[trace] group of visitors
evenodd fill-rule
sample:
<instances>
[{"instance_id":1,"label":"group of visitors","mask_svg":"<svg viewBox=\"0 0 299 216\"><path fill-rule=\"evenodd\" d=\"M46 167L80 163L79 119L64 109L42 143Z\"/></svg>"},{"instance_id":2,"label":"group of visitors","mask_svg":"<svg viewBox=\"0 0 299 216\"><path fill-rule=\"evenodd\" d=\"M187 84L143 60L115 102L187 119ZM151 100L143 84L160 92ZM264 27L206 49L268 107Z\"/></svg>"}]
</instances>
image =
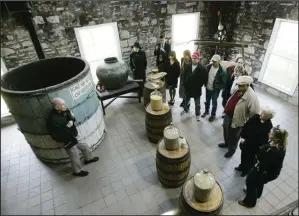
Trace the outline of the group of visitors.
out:
<instances>
[{"instance_id":1,"label":"group of visitors","mask_svg":"<svg viewBox=\"0 0 299 216\"><path fill-rule=\"evenodd\" d=\"M176 57L176 53L170 50L170 45L165 42L163 35L160 42L155 49L159 71L167 71L166 83L169 90L170 98L169 104L173 105L179 77L180 78L179 95L183 100L180 106L183 107L182 115L189 112L190 104L190 99L193 98L195 105L195 113L197 121L201 118L210 115L209 120L211 122L215 120L217 108L217 100L222 90L222 104L224 108L223 117L223 132L224 142L219 144L219 147L228 149L224 156L228 158L233 156L239 144L241 151L241 161L239 166L234 169L240 171L242 177L246 176L246 197L238 203L241 205L250 208L256 205L257 199L261 197L264 185L270 181L275 180L279 175L282 168L287 146L288 132L278 126L273 127L271 120L275 117L275 112L268 107L260 108L259 101L252 85L253 80L245 71L242 58L238 58L235 65L225 68L221 65L221 57L217 54L212 57L210 62L207 66L203 66L200 62L200 54L197 50L191 55L189 50L184 51L180 64ZM97 157L93 157L90 149L87 144L79 143L77 139L78 132L75 125L76 120L72 112L69 111L63 99L56 97L53 101L54 108L50 114L47 123L50 136L58 142L63 143L66 150L70 157L71 163L75 176L87 176L88 172L82 170L78 149L83 152L84 160L84 164L95 162L100 159ZM134 78L145 80L145 70L147 65L145 53L141 49L139 44L135 43L133 47L134 51L131 55L130 64L133 71ZM204 112L201 116L201 111L200 100L203 86L205 86L206 99ZM210 105L212 101L212 108L210 114Z\"/></svg>"}]
</instances>

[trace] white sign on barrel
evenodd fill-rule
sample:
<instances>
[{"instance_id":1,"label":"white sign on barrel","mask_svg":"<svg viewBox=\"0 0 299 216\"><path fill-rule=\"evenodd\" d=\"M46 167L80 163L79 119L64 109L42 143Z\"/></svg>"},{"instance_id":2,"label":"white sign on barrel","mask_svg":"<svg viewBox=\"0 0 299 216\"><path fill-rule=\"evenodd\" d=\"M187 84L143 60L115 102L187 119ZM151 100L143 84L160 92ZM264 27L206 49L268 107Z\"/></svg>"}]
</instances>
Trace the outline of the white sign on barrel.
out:
<instances>
[{"instance_id":1,"label":"white sign on barrel","mask_svg":"<svg viewBox=\"0 0 299 216\"><path fill-rule=\"evenodd\" d=\"M89 90L92 86L92 80L87 77L86 78L73 85L70 87L70 91L74 100L75 100L79 98Z\"/></svg>"}]
</instances>

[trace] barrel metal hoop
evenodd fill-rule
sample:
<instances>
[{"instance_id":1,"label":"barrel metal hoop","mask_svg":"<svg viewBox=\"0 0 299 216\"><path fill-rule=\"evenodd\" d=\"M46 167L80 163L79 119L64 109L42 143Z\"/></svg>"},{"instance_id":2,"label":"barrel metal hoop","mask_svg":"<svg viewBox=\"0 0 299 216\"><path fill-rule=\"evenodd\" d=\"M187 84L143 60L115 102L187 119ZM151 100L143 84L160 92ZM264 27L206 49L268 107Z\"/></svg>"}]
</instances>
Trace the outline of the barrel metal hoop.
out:
<instances>
[{"instance_id":1,"label":"barrel metal hoop","mask_svg":"<svg viewBox=\"0 0 299 216\"><path fill-rule=\"evenodd\" d=\"M48 134L40 133L36 133L28 132L22 129L23 128L18 128L19 131L23 133L26 133L34 135L39 135L43 136L46 135L50 135ZM91 114L88 116L82 121L81 122L77 122L76 126L80 126L82 124L86 121L90 119L95 113Z\"/></svg>"},{"instance_id":2,"label":"barrel metal hoop","mask_svg":"<svg viewBox=\"0 0 299 216\"><path fill-rule=\"evenodd\" d=\"M15 113L10 111L10 112L12 115L24 118L37 119L43 119L48 118L48 114L47 116L30 116L26 115L26 116L18 114ZM84 103L85 103L85 101L89 99L93 96L95 95L94 91L90 93L84 100L73 107L69 108L72 109L73 109L79 106Z\"/></svg>"}]
</instances>

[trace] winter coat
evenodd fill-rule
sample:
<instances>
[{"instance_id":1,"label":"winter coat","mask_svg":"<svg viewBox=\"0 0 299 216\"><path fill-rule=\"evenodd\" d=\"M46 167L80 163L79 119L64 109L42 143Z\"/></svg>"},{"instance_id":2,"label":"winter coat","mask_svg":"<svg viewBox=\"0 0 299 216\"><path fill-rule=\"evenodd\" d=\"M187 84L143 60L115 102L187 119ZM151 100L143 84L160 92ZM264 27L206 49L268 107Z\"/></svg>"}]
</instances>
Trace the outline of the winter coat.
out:
<instances>
[{"instance_id":1,"label":"winter coat","mask_svg":"<svg viewBox=\"0 0 299 216\"><path fill-rule=\"evenodd\" d=\"M257 96L251 87L248 87L247 91L244 94L240 99L236 105L233 115L231 127L234 128L239 127L243 127L244 125L248 120L248 119L257 114L260 113L260 105Z\"/></svg>"},{"instance_id":2,"label":"winter coat","mask_svg":"<svg viewBox=\"0 0 299 216\"><path fill-rule=\"evenodd\" d=\"M283 162L285 157L286 150L280 147L272 146L270 144L266 144L261 147L259 152L256 155L257 160L258 162L256 166L259 173L267 176L267 179L272 180L276 179L279 175L283 166Z\"/></svg>"},{"instance_id":3,"label":"winter coat","mask_svg":"<svg viewBox=\"0 0 299 216\"><path fill-rule=\"evenodd\" d=\"M166 72L169 65L170 64L169 59L169 54L171 50L171 48L169 44L167 43L164 44L164 48L165 52L162 52L160 49L161 45L162 44L158 43L155 48L154 55L154 56L158 57L156 59L156 65L158 68L160 73L161 72Z\"/></svg>"},{"instance_id":4,"label":"winter coat","mask_svg":"<svg viewBox=\"0 0 299 216\"><path fill-rule=\"evenodd\" d=\"M169 86L171 86L175 88L177 87L178 79L180 75L180 65L177 59L176 59L173 64L168 67L166 78L166 84Z\"/></svg>"},{"instance_id":5,"label":"winter coat","mask_svg":"<svg viewBox=\"0 0 299 216\"><path fill-rule=\"evenodd\" d=\"M71 128L67 127L68 122L71 121L75 122L76 120L71 114L69 110L63 113L58 113L54 108L50 113L50 114L47 120L47 126L49 133L53 140L57 141L58 142L62 142L66 144L72 143L74 145L78 143L77 139L76 138L78 134L78 132L76 127L74 124Z\"/></svg>"},{"instance_id":6,"label":"winter coat","mask_svg":"<svg viewBox=\"0 0 299 216\"><path fill-rule=\"evenodd\" d=\"M263 123L261 122L260 115L256 114L249 119L242 128L241 135L241 137L245 139L245 141L242 145L242 151L256 153L261 146L268 142L268 135L271 130L273 127L271 120L268 120Z\"/></svg>"},{"instance_id":7,"label":"winter coat","mask_svg":"<svg viewBox=\"0 0 299 216\"><path fill-rule=\"evenodd\" d=\"M206 67L199 63L193 72L192 71L192 64L187 64L184 70L183 77L184 88L186 93L189 97L193 97L195 98L201 96L202 92L202 86L207 84L208 77L208 73Z\"/></svg>"},{"instance_id":8,"label":"winter coat","mask_svg":"<svg viewBox=\"0 0 299 216\"><path fill-rule=\"evenodd\" d=\"M216 91L220 92L225 86L227 81L227 73L225 68L220 65L215 77L213 85L213 90ZM210 71L211 66L212 68L212 64L208 64L210 65L207 65L207 70L209 74ZM208 83L208 80L207 81Z\"/></svg>"},{"instance_id":9,"label":"winter coat","mask_svg":"<svg viewBox=\"0 0 299 216\"><path fill-rule=\"evenodd\" d=\"M130 56L130 65L131 69L133 72L133 78L136 79L145 79L146 76L147 60L145 52L143 50L139 50L139 52L133 52Z\"/></svg>"},{"instance_id":10,"label":"winter coat","mask_svg":"<svg viewBox=\"0 0 299 216\"><path fill-rule=\"evenodd\" d=\"M188 63L186 63L184 62L184 58L181 58L181 64L180 79L179 92L179 96L180 98L184 98L185 94L185 92L183 84L183 74L185 70L186 66L186 65L191 64L191 58Z\"/></svg>"},{"instance_id":11,"label":"winter coat","mask_svg":"<svg viewBox=\"0 0 299 216\"><path fill-rule=\"evenodd\" d=\"M224 88L222 92L222 99L223 97L222 104L224 108L228 100L231 96L230 91L233 83L235 79L235 77L233 74L230 78L229 76L227 77L228 79ZM250 86L254 91L254 88L252 84Z\"/></svg>"}]
</instances>

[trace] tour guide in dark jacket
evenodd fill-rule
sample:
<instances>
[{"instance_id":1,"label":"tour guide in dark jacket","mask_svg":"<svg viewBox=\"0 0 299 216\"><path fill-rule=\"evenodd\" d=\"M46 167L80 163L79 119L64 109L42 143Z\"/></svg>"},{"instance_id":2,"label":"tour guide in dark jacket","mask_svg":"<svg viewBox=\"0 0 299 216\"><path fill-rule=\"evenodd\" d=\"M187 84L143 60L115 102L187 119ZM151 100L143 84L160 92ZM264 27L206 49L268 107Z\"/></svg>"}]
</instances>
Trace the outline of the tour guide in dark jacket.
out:
<instances>
[{"instance_id":1,"label":"tour guide in dark jacket","mask_svg":"<svg viewBox=\"0 0 299 216\"><path fill-rule=\"evenodd\" d=\"M48 129L52 138L56 141L61 142L65 144L65 148L68 149L77 144L78 142L76 138L78 134L77 128L76 127L74 123L73 126L69 127L65 126L67 125L69 121L71 121L75 122L76 120L71 114L69 110L68 109L64 112L57 112L54 108L49 115L48 124Z\"/></svg>"},{"instance_id":2,"label":"tour guide in dark jacket","mask_svg":"<svg viewBox=\"0 0 299 216\"><path fill-rule=\"evenodd\" d=\"M220 65L221 57L218 55L214 55L211 60L213 62L207 66L208 75L208 79L206 85L206 94L205 111L203 115L202 116L203 118L208 115L209 115L209 111L211 102L212 100L212 108L211 115L209 119L210 122L214 121L215 119L217 108L217 100L219 96L220 91L225 87L227 79L227 76L226 69Z\"/></svg>"},{"instance_id":3,"label":"tour guide in dark jacket","mask_svg":"<svg viewBox=\"0 0 299 216\"><path fill-rule=\"evenodd\" d=\"M190 100L190 98L194 98L195 104L195 112L197 120L198 121L199 121L200 111L200 99L202 92L202 86L207 84L208 74L206 69L203 65L199 63L200 53L197 51L195 51L192 56L192 64L187 64L185 68L185 72L182 75L183 84L185 91L186 95L185 96L185 102L184 111L180 114L183 114L189 112L189 108L188 104Z\"/></svg>"},{"instance_id":4,"label":"tour guide in dark jacket","mask_svg":"<svg viewBox=\"0 0 299 216\"><path fill-rule=\"evenodd\" d=\"M79 176L83 177L88 175L87 171L82 170L79 152L78 153L78 148L83 153L84 159L84 164L87 164L98 161L100 159L97 157L93 157L92 152L89 146L85 143L78 143L77 136L78 132L74 123L76 120L74 116L66 106L64 100L60 98L55 98L52 102L55 108L50 112L47 122L48 131L53 140L64 143L64 147L67 153L69 154L70 160L75 176Z\"/></svg>"}]
</instances>

